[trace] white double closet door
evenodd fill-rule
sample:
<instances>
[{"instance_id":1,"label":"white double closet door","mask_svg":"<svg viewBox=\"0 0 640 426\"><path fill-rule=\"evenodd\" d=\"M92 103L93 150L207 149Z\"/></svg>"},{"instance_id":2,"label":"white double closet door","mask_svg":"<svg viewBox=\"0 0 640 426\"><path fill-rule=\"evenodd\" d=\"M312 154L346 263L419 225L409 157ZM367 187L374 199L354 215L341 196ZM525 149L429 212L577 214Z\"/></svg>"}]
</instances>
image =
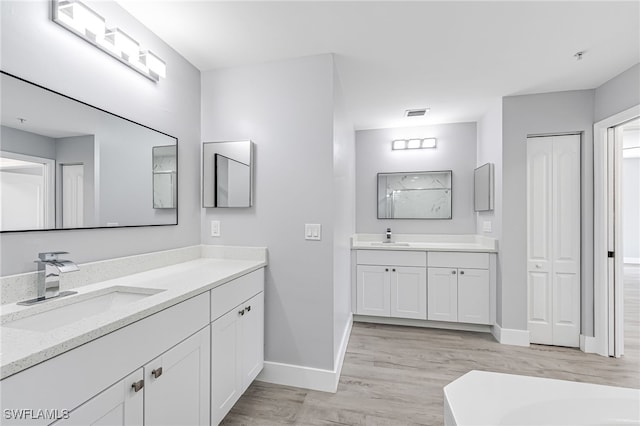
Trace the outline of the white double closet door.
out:
<instances>
[{"instance_id":1,"label":"white double closet door","mask_svg":"<svg viewBox=\"0 0 640 426\"><path fill-rule=\"evenodd\" d=\"M527 139L527 275L528 297L528 326L532 343L579 347L580 321L580 232L581 220L580 197L580 135L564 135L559 136L531 137Z\"/></svg>"}]
</instances>

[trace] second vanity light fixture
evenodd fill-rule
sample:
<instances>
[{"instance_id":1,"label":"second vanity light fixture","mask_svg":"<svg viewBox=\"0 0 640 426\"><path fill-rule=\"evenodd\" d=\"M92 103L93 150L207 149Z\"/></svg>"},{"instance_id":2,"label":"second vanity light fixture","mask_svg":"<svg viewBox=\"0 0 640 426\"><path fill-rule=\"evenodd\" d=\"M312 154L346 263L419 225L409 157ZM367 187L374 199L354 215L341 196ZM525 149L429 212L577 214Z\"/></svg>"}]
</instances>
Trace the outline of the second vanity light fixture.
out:
<instances>
[{"instance_id":1,"label":"second vanity light fixture","mask_svg":"<svg viewBox=\"0 0 640 426\"><path fill-rule=\"evenodd\" d=\"M392 141L392 150L418 149L436 148L437 138L429 138L419 139L410 139L406 140L402 139Z\"/></svg>"},{"instance_id":2,"label":"second vanity light fixture","mask_svg":"<svg viewBox=\"0 0 640 426\"><path fill-rule=\"evenodd\" d=\"M105 19L82 2L75 0L52 0L52 20L59 25L82 38L103 51L107 53L154 82L166 77L166 63L160 58L149 50L142 50L138 42L132 38L119 28L108 28Z\"/></svg>"}]
</instances>

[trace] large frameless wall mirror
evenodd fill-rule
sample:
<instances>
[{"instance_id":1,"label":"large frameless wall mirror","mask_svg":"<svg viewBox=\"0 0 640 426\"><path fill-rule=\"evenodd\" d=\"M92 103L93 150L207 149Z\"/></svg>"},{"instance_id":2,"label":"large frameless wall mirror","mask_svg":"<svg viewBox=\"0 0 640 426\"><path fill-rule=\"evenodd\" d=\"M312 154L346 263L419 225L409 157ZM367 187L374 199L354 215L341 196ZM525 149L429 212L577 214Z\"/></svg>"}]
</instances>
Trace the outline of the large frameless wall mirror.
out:
<instances>
[{"instance_id":1,"label":"large frameless wall mirror","mask_svg":"<svg viewBox=\"0 0 640 426\"><path fill-rule=\"evenodd\" d=\"M253 194L252 188L253 172L253 143L249 141L239 141L235 142L203 142L203 207L208 208L251 207Z\"/></svg>"},{"instance_id":2,"label":"large frameless wall mirror","mask_svg":"<svg viewBox=\"0 0 640 426\"><path fill-rule=\"evenodd\" d=\"M491 163L487 163L475 169L474 174L474 211L492 211L494 208L494 165Z\"/></svg>"},{"instance_id":3,"label":"large frameless wall mirror","mask_svg":"<svg viewBox=\"0 0 640 426\"><path fill-rule=\"evenodd\" d=\"M378 219L452 219L452 171L425 171L423 172L399 173L378 173L377 178L378 210Z\"/></svg>"},{"instance_id":4,"label":"large frameless wall mirror","mask_svg":"<svg viewBox=\"0 0 640 426\"><path fill-rule=\"evenodd\" d=\"M177 197L177 138L171 136L3 72L1 72L0 185L0 228L1 232L66 229L163 225L174 225L178 224ZM170 178L159 176L157 172L170 171Z\"/></svg>"}]
</instances>

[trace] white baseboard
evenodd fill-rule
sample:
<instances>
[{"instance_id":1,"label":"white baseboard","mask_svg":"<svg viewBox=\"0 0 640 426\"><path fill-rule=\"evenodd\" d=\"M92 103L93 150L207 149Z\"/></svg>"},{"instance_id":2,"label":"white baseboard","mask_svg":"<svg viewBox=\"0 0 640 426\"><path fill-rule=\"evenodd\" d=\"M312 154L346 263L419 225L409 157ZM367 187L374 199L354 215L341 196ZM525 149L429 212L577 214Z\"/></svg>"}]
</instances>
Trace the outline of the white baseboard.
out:
<instances>
[{"instance_id":1,"label":"white baseboard","mask_svg":"<svg viewBox=\"0 0 640 426\"><path fill-rule=\"evenodd\" d=\"M595 337L589 336L581 335L579 336L580 340L579 346L582 351L586 353L598 353L597 348L596 341Z\"/></svg>"},{"instance_id":2,"label":"white baseboard","mask_svg":"<svg viewBox=\"0 0 640 426\"><path fill-rule=\"evenodd\" d=\"M503 328L496 323L493 327L491 332L494 337L499 343L503 344L519 346L524 346L528 347L530 344L530 340L529 331L527 330L507 329Z\"/></svg>"},{"instance_id":3,"label":"white baseboard","mask_svg":"<svg viewBox=\"0 0 640 426\"><path fill-rule=\"evenodd\" d=\"M353 322L352 316L350 316L345 328L338 352L337 352L333 370L323 369L275 362L265 361L263 370L255 380L276 384L291 386L320 391L335 393L337 388Z\"/></svg>"},{"instance_id":4,"label":"white baseboard","mask_svg":"<svg viewBox=\"0 0 640 426\"><path fill-rule=\"evenodd\" d=\"M626 257L624 257L623 262L626 264L640 264L640 258Z\"/></svg>"}]
</instances>

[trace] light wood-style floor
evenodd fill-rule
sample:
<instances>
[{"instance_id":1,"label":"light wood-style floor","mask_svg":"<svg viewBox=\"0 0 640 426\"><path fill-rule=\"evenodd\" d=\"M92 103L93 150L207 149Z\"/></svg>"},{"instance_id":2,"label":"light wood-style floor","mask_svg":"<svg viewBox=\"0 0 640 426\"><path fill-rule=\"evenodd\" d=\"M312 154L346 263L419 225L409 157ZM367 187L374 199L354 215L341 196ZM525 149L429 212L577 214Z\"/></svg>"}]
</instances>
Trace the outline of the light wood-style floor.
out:
<instances>
[{"instance_id":1,"label":"light wood-style floor","mask_svg":"<svg viewBox=\"0 0 640 426\"><path fill-rule=\"evenodd\" d=\"M224 420L223 425L322 425L331 424L354 425L403 425L407 424L438 425L443 424L443 387L453 380L474 369L627 387L640 388L640 269L632 269L625 283L625 315L626 321L625 356L618 359L583 353L576 349L536 345L526 348L498 344L490 334L358 323L354 324L337 393L333 394L259 382L254 382Z\"/></svg>"}]
</instances>

